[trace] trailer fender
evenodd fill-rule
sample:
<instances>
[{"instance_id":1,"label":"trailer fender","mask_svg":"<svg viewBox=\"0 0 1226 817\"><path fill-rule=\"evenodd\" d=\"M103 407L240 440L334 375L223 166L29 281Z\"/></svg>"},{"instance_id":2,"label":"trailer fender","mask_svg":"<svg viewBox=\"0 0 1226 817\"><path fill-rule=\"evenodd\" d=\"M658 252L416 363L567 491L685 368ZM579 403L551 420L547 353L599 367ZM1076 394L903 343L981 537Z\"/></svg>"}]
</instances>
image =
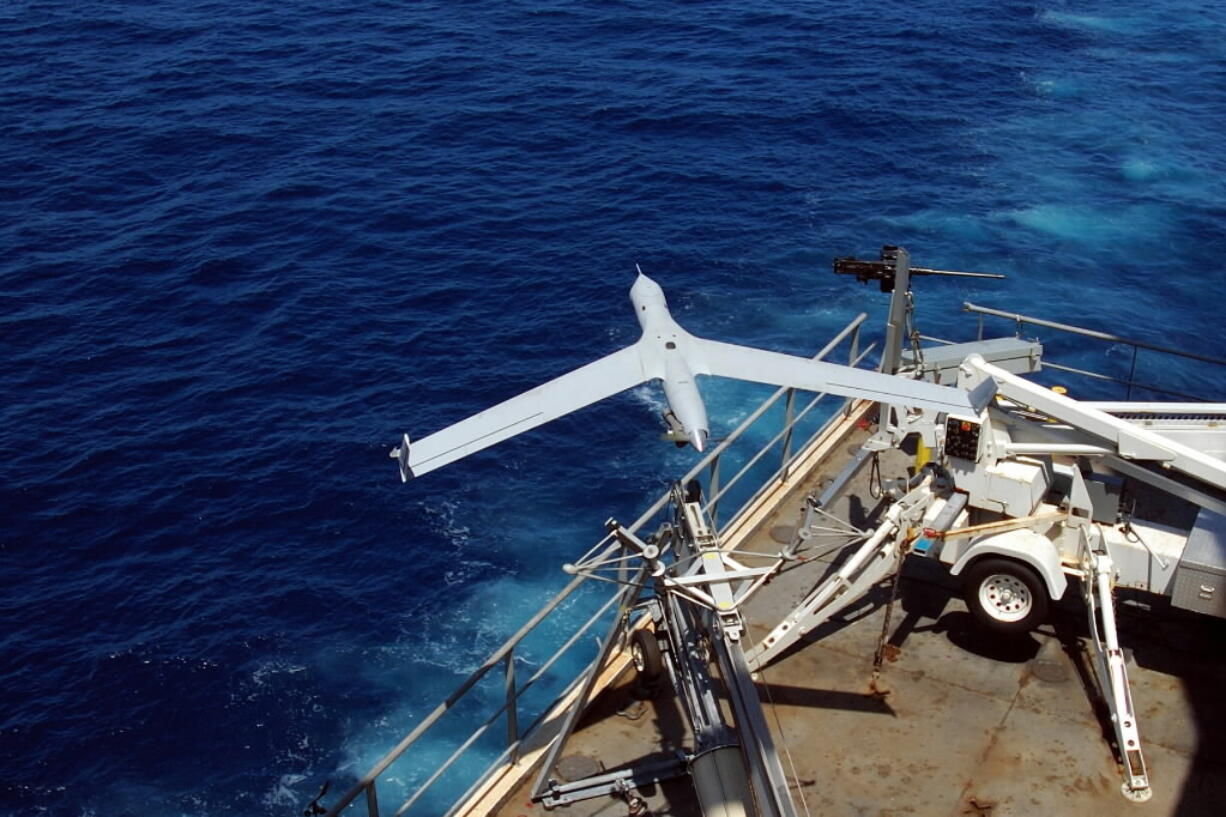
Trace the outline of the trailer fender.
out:
<instances>
[{"instance_id":1,"label":"trailer fender","mask_svg":"<svg viewBox=\"0 0 1226 817\"><path fill-rule=\"evenodd\" d=\"M1058 550L1048 538L1028 529L1020 529L984 537L974 542L949 570L951 575L957 576L971 563L984 556L999 556L1016 560L1032 567L1040 576L1053 600L1060 600L1067 587L1067 578L1062 569Z\"/></svg>"}]
</instances>

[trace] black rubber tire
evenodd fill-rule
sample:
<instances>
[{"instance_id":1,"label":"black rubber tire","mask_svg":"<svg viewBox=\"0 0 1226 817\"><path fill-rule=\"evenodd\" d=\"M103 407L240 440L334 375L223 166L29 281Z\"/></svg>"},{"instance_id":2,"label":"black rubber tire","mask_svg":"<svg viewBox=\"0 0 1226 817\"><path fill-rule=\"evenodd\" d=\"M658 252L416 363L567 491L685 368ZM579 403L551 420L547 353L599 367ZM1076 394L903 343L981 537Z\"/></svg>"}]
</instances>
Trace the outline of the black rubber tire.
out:
<instances>
[{"instance_id":1,"label":"black rubber tire","mask_svg":"<svg viewBox=\"0 0 1226 817\"><path fill-rule=\"evenodd\" d=\"M986 627L1003 634L1019 634L1028 632L1046 618L1048 607L1048 592L1045 584L1032 568L1018 561L1001 557L988 557L975 562L965 572L963 578L964 599L973 617Z\"/></svg>"},{"instance_id":2,"label":"black rubber tire","mask_svg":"<svg viewBox=\"0 0 1226 817\"><path fill-rule=\"evenodd\" d=\"M658 639L653 631L641 629L633 633L630 646L632 660L638 673L639 679L646 684L655 684L663 675L663 660Z\"/></svg>"}]
</instances>

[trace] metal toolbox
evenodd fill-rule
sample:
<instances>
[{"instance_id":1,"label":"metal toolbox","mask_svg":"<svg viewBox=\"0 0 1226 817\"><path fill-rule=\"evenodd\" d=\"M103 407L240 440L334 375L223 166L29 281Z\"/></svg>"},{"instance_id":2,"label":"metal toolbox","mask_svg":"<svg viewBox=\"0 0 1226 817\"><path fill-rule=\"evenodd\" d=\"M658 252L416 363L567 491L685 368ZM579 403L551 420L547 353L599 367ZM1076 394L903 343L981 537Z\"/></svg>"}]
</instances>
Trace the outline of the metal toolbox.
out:
<instances>
[{"instance_id":1,"label":"metal toolbox","mask_svg":"<svg viewBox=\"0 0 1226 817\"><path fill-rule=\"evenodd\" d=\"M1171 601L1177 607L1226 619L1226 517L1201 508L1193 527L1176 571Z\"/></svg>"}]
</instances>

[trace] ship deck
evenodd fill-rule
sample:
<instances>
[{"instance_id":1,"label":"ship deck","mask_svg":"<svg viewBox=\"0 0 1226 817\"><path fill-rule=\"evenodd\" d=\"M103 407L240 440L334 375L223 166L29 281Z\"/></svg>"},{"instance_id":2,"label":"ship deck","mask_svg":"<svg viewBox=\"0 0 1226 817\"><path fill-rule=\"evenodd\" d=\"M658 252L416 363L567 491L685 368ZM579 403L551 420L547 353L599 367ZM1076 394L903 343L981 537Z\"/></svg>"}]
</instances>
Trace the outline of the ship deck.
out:
<instances>
[{"instance_id":1,"label":"ship deck","mask_svg":"<svg viewBox=\"0 0 1226 817\"><path fill-rule=\"evenodd\" d=\"M1219 691L1226 686L1226 622L1157 605L1148 609L1120 600L1119 622L1153 793L1150 801L1136 805L1123 798L1118 763L1108 741L1113 733L1096 685L1084 606L1074 586L1037 631L1010 639L982 630L965 609L957 582L941 566L911 555L905 566L893 606L889 581L812 634L758 675L758 690L800 813L831 817L885 815L1219 815L1226 804L1226 703ZM564 751L557 777L614 769L692 745L676 699L669 688L645 697L627 669L618 674L590 706ZM775 552L800 522L803 494L825 486L847 461L865 432L849 424L849 436L842 436L782 495L769 496L736 547ZM840 554L835 553L782 574L744 610L750 629L746 645L756 643L821 577ZM649 814L686 816L700 813L688 778L654 785L643 792ZM866 467L851 482L832 511L866 528L885 507L870 496ZM575 817L630 814L627 802L603 796L558 809ZM529 801L530 778L504 802L498 814L516 817L545 811ZM887 614L887 656L875 694L870 685L874 658ZM902 476L909 460L897 451L882 458L884 477Z\"/></svg>"}]
</instances>

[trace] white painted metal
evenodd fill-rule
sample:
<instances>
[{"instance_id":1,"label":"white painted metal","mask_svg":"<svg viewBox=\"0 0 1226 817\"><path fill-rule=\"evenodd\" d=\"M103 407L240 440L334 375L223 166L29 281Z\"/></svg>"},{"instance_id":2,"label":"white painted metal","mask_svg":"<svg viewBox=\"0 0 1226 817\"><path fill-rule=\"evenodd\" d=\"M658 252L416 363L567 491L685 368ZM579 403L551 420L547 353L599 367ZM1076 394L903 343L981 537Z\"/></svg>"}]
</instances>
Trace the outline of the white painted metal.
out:
<instances>
[{"instance_id":1,"label":"white painted metal","mask_svg":"<svg viewBox=\"0 0 1226 817\"><path fill-rule=\"evenodd\" d=\"M1119 646L1115 621L1113 594L1114 565L1096 529L1083 528L1084 556L1083 568L1087 576L1083 589L1087 607L1090 631L1093 639L1099 683L1109 710L1123 764L1124 781L1121 789L1125 796L1137 802L1148 801L1152 796L1142 750L1136 714L1134 710L1123 651ZM1098 541L1096 546L1091 544L1091 537Z\"/></svg>"},{"instance_id":2,"label":"white painted metal","mask_svg":"<svg viewBox=\"0 0 1226 817\"><path fill-rule=\"evenodd\" d=\"M690 770L703 817L747 817L754 814L752 794L739 749L735 745L715 748L696 757L691 761Z\"/></svg>"},{"instance_id":3,"label":"white painted metal","mask_svg":"<svg viewBox=\"0 0 1226 817\"><path fill-rule=\"evenodd\" d=\"M898 570L901 565L900 545L908 524L922 519L933 498L930 488L931 475L922 484L889 507L882 522L846 562L807 596L758 644L746 652L746 660L754 667L764 667L802 637L860 598L882 579Z\"/></svg>"},{"instance_id":4,"label":"white painted metal","mask_svg":"<svg viewBox=\"0 0 1226 817\"><path fill-rule=\"evenodd\" d=\"M1030 515L1038 505L1049 487L1046 471L1041 464L1010 459L1003 459L993 463L980 463L971 468L961 467L961 462L951 466L958 488L969 491L971 506L1002 513L1013 518Z\"/></svg>"},{"instance_id":5,"label":"white painted metal","mask_svg":"<svg viewBox=\"0 0 1226 817\"><path fill-rule=\"evenodd\" d=\"M1008 623L1020 621L1030 614L1035 604L1035 599L1028 586L1014 575L1006 573L996 573L985 578L980 584L978 590L978 598L980 607L996 620Z\"/></svg>"},{"instance_id":6,"label":"white painted metal","mask_svg":"<svg viewBox=\"0 0 1226 817\"><path fill-rule=\"evenodd\" d=\"M1086 405L1066 396L1025 380L986 362L978 355L971 355L965 360L959 382L964 388L978 386L985 378L994 381L1000 394L1031 407L1054 419L1068 423L1080 431L1113 445L1120 456L1127 459L1156 461L1219 489L1226 489L1226 462L1155 432Z\"/></svg>"},{"instance_id":7,"label":"white painted metal","mask_svg":"<svg viewBox=\"0 0 1226 817\"><path fill-rule=\"evenodd\" d=\"M1023 528L972 540L971 546L960 553L950 568L951 575L960 575L968 565L985 556L1002 556L1022 562L1035 569L1047 588L1052 599L1060 599L1067 588L1067 578L1062 568L1059 550L1050 539L1032 530ZM941 552L943 561L950 554L957 552L954 548L947 548Z\"/></svg>"},{"instance_id":8,"label":"white painted metal","mask_svg":"<svg viewBox=\"0 0 1226 817\"><path fill-rule=\"evenodd\" d=\"M1087 405L1121 418L1133 424L1159 433L1167 438L1220 459L1226 458L1226 404L1110 402L1094 402Z\"/></svg>"},{"instance_id":9,"label":"white painted metal","mask_svg":"<svg viewBox=\"0 0 1226 817\"><path fill-rule=\"evenodd\" d=\"M1161 595L1171 595L1175 573L1188 538L1187 531L1153 522L1134 520L1127 526L1101 527L1100 531L1104 538L1104 543L1111 554L1117 572L1116 585Z\"/></svg>"}]
</instances>

